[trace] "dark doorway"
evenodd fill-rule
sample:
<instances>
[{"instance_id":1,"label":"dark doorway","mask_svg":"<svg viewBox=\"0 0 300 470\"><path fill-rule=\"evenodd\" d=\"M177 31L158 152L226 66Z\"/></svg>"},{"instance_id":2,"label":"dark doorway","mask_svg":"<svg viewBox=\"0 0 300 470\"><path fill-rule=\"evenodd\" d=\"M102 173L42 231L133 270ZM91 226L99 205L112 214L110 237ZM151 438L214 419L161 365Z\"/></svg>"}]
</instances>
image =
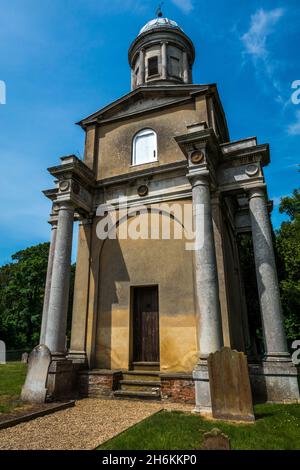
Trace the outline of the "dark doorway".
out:
<instances>
[{"instance_id":1,"label":"dark doorway","mask_svg":"<svg viewBox=\"0 0 300 470\"><path fill-rule=\"evenodd\" d=\"M159 363L160 358L159 349L159 317L158 294L158 286L149 286L145 287L133 288L133 363Z\"/></svg>"}]
</instances>

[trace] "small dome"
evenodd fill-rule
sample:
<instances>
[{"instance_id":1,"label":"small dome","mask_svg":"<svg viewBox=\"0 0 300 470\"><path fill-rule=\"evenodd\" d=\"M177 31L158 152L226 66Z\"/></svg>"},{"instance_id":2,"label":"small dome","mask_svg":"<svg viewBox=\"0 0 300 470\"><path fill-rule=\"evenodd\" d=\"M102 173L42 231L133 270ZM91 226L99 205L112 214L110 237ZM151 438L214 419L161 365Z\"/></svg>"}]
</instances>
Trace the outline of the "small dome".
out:
<instances>
[{"instance_id":1,"label":"small dome","mask_svg":"<svg viewBox=\"0 0 300 470\"><path fill-rule=\"evenodd\" d=\"M150 21L143 27L139 33L139 35L152 30L165 27L178 30L183 31L176 22L167 18L159 17Z\"/></svg>"}]
</instances>

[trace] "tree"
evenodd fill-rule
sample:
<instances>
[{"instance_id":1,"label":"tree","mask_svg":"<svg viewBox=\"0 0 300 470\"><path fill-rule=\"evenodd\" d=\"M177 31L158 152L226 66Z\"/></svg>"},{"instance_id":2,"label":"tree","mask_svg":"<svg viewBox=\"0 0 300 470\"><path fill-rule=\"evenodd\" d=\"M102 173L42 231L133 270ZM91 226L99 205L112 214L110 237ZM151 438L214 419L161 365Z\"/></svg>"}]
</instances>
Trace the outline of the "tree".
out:
<instances>
[{"instance_id":1,"label":"tree","mask_svg":"<svg viewBox=\"0 0 300 470\"><path fill-rule=\"evenodd\" d=\"M38 344L39 340L44 294L49 248L49 243L43 243L38 245L28 248L17 253L12 256L13 262L6 265L0 268L0 338L5 341L8 349L30 349ZM70 292L73 293L74 268L73 266L72 271Z\"/></svg>"},{"instance_id":2,"label":"tree","mask_svg":"<svg viewBox=\"0 0 300 470\"><path fill-rule=\"evenodd\" d=\"M279 209L281 213L285 213L290 220L283 222L280 228L276 233L276 246L278 261L278 269L280 286L283 309L283 313L285 318L285 325L287 336L289 342L300 338L300 188L293 191L292 196L282 198Z\"/></svg>"}]
</instances>

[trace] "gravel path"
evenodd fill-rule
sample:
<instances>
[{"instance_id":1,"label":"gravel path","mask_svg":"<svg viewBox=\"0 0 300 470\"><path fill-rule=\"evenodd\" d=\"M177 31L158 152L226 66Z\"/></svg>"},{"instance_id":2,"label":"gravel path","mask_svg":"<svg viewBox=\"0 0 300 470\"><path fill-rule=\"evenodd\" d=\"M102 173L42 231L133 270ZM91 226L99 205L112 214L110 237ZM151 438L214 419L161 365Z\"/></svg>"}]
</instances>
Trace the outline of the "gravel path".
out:
<instances>
[{"instance_id":1,"label":"gravel path","mask_svg":"<svg viewBox=\"0 0 300 470\"><path fill-rule=\"evenodd\" d=\"M0 450L92 450L104 442L144 419L163 409L190 411L192 406L180 405L164 405L158 402L150 402L119 400L84 399L77 402L75 407L47 416L0 431Z\"/></svg>"}]
</instances>

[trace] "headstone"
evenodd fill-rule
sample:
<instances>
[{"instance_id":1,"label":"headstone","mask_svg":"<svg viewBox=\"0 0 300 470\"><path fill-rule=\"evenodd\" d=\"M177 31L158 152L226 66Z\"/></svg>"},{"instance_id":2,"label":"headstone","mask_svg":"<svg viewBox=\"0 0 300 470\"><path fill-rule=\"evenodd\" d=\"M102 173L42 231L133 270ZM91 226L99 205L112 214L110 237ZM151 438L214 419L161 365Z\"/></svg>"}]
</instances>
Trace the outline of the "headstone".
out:
<instances>
[{"instance_id":1,"label":"headstone","mask_svg":"<svg viewBox=\"0 0 300 470\"><path fill-rule=\"evenodd\" d=\"M230 439L229 437L222 433L222 431L217 428L214 428L213 430L209 432L204 434L204 438L203 449L206 450L231 450Z\"/></svg>"},{"instance_id":2,"label":"headstone","mask_svg":"<svg viewBox=\"0 0 300 470\"><path fill-rule=\"evenodd\" d=\"M48 374L49 367L51 362L51 354L48 348L44 345L39 345L30 353L28 363L28 368L26 380L22 390L21 396L21 400L25 402L36 403L45 403L47 390L46 385Z\"/></svg>"},{"instance_id":3,"label":"headstone","mask_svg":"<svg viewBox=\"0 0 300 470\"><path fill-rule=\"evenodd\" d=\"M6 346L4 341L0 340L0 364L6 364Z\"/></svg>"},{"instance_id":4,"label":"headstone","mask_svg":"<svg viewBox=\"0 0 300 470\"><path fill-rule=\"evenodd\" d=\"M21 358L21 362L27 364L28 362L29 356L27 352L23 353Z\"/></svg>"},{"instance_id":5,"label":"headstone","mask_svg":"<svg viewBox=\"0 0 300 470\"><path fill-rule=\"evenodd\" d=\"M243 421L254 421L254 417L252 397L249 376L247 358L244 353L233 350L227 347L212 354L208 358L208 366L212 408L212 413L213 417L219 419Z\"/></svg>"}]
</instances>

